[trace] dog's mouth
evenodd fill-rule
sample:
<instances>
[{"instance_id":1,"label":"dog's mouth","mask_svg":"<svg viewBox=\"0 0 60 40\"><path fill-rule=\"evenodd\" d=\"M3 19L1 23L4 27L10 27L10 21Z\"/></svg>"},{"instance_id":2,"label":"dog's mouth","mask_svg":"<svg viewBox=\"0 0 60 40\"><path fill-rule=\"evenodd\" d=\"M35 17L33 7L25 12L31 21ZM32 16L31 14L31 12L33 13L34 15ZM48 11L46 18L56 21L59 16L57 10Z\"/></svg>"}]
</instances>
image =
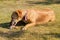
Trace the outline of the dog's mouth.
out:
<instances>
[{"instance_id":1,"label":"dog's mouth","mask_svg":"<svg viewBox=\"0 0 60 40\"><path fill-rule=\"evenodd\" d=\"M14 20L11 20L10 24L10 28L11 28L17 24L18 23Z\"/></svg>"}]
</instances>

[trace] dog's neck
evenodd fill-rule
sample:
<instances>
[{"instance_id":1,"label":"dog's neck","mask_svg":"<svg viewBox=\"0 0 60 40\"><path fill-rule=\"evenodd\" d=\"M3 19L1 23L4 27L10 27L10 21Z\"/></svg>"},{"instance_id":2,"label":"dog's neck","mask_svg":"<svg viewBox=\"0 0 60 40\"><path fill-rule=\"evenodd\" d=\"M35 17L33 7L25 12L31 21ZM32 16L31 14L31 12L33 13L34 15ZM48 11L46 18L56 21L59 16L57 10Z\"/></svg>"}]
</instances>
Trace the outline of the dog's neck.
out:
<instances>
[{"instance_id":1,"label":"dog's neck","mask_svg":"<svg viewBox=\"0 0 60 40\"><path fill-rule=\"evenodd\" d=\"M27 10L24 11L22 17L23 15L22 19L23 21L27 21L27 16L26 18L27 12Z\"/></svg>"}]
</instances>

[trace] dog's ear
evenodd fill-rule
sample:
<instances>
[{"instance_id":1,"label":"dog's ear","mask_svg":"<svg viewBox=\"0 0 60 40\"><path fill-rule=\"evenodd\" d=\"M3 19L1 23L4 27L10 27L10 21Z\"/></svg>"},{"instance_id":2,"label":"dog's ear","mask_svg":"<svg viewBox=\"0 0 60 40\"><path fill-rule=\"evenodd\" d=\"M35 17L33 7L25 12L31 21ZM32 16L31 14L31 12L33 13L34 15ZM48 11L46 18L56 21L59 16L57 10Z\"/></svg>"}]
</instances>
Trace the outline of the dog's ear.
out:
<instances>
[{"instance_id":1,"label":"dog's ear","mask_svg":"<svg viewBox=\"0 0 60 40\"><path fill-rule=\"evenodd\" d=\"M20 10L16 10L17 13L19 17L22 17L22 11Z\"/></svg>"}]
</instances>

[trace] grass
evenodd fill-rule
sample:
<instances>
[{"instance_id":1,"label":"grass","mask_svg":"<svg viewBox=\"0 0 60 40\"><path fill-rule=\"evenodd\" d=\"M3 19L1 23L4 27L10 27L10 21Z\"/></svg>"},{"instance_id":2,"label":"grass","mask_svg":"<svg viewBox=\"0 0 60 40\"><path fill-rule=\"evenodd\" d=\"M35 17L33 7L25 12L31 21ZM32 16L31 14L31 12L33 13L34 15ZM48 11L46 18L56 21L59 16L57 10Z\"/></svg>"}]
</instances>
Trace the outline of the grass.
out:
<instances>
[{"instance_id":1,"label":"grass","mask_svg":"<svg viewBox=\"0 0 60 40\"><path fill-rule=\"evenodd\" d=\"M22 0L20 1L0 1L0 40L60 40L60 4L47 4L49 5L42 4L38 3L40 4L36 4L30 3L32 4L28 3L28 0ZM13 11L15 11L17 9L31 9L32 7L32 9L36 8L37 9L50 8L54 10L56 15L56 21L53 23L49 23L42 25L38 25L34 27L28 28L29 29L25 31L21 31L19 26L19 29L11 29L13 30L8 29L10 20L12 19L10 18ZM31 0L33 1L35 0Z\"/></svg>"}]
</instances>

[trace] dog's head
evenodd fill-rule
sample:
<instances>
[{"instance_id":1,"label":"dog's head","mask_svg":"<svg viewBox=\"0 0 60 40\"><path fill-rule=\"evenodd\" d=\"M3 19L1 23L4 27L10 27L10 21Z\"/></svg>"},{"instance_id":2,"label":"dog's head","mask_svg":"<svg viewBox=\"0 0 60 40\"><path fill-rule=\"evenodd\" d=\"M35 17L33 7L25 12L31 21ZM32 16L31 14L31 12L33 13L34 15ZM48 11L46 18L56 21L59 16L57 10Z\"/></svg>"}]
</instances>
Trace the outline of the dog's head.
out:
<instances>
[{"instance_id":1,"label":"dog's head","mask_svg":"<svg viewBox=\"0 0 60 40\"><path fill-rule=\"evenodd\" d=\"M13 12L11 16L11 23L10 24L11 28L15 26L17 23L18 21L19 23L20 19L21 21L25 13L24 12L20 10L17 10Z\"/></svg>"}]
</instances>

